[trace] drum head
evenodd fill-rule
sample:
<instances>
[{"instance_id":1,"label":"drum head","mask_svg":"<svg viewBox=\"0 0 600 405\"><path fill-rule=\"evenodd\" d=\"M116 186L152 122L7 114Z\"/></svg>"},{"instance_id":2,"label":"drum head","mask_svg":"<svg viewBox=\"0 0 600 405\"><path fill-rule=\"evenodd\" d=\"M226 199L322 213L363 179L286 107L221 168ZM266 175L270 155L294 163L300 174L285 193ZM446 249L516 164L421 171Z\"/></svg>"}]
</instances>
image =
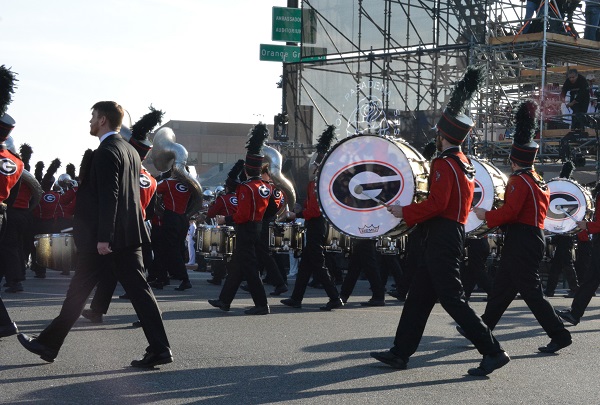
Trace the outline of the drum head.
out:
<instances>
[{"instance_id":1,"label":"drum head","mask_svg":"<svg viewBox=\"0 0 600 405\"><path fill-rule=\"evenodd\" d=\"M335 228L348 235L359 238L372 238L389 233L400 225L401 220L395 217L383 206L369 197L376 198L388 204L408 205L413 201L416 185L411 163L424 160L414 149L404 142L380 136L368 135L359 135L347 138L337 144L324 158L317 179L317 194L322 213ZM362 186L362 193L356 193L356 186Z\"/></svg>"},{"instance_id":2,"label":"drum head","mask_svg":"<svg viewBox=\"0 0 600 405\"><path fill-rule=\"evenodd\" d=\"M591 197L588 191L572 180L560 178L551 179L547 184L550 191L550 201L546 217L544 222L544 226L547 231L558 234L571 232L577 229L576 221L581 221L585 219L588 212L591 208Z\"/></svg>"},{"instance_id":3,"label":"drum head","mask_svg":"<svg viewBox=\"0 0 600 405\"><path fill-rule=\"evenodd\" d=\"M504 188L507 182L506 176L494 166L486 162L470 156L471 161L476 171L472 208L478 207L487 210L491 210L496 202L501 196L498 195ZM478 219L472 209L469 213L465 227L465 232L468 234L479 229L485 225L485 221Z\"/></svg>"}]
</instances>

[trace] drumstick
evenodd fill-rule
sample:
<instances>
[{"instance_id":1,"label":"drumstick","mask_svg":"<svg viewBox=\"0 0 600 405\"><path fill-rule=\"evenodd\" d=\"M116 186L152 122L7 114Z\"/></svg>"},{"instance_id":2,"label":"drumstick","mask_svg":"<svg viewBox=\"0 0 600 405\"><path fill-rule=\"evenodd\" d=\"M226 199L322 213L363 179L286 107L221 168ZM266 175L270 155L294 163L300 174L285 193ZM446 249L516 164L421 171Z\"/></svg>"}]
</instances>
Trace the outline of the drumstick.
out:
<instances>
[{"instance_id":1,"label":"drumstick","mask_svg":"<svg viewBox=\"0 0 600 405\"><path fill-rule=\"evenodd\" d=\"M355 186L354 191L357 194L361 194L374 201L386 207L386 208L390 206L381 200L363 193L363 186L359 184L360 185Z\"/></svg>"},{"instance_id":2,"label":"drumstick","mask_svg":"<svg viewBox=\"0 0 600 405\"><path fill-rule=\"evenodd\" d=\"M560 211L564 213L571 219L576 222L578 222L578 220L571 215L560 205L556 205L556 208Z\"/></svg>"}]
</instances>

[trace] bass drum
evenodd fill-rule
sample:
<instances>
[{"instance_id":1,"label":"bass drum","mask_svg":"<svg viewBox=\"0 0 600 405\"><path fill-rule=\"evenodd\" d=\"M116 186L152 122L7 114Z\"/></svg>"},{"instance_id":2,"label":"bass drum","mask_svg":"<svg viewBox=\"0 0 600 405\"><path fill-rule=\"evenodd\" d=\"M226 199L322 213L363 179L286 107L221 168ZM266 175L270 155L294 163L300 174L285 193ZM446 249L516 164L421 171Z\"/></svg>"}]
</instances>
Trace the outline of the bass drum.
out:
<instances>
[{"instance_id":1,"label":"bass drum","mask_svg":"<svg viewBox=\"0 0 600 405\"><path fill-rule=\"evenodd\" d=\"M550 193L550 201L546 217L544 223L544 228L551 233L558 234L575 233L579 231L576 222L590 219L593 208L593 201L590 192L585 188L573 180L562 178L554 178L547 182Z\"/></svg>"},{"instance_id":2,"label":"bass drum","mask_svg":"<svg viewBox=\"0 0 600 405\"><path fill-rule=\"evenodd\" d=\"M474 193L472 208L476 207L491 210L499 207L503 204L505 188L507 183L507 178L501 171L488 161L469 156L470 159L476 171ZM488 233L493 230L488 228L485 220L479 220L471 208L465 226L465 231L468 237L474 238L478 238Z\"/></svg>"},{"instance_id":3,"label":"bass drum","mask_svg":"<svg viewBox=\"0 0 600 405\"><path fill-rule=\"evenodd\" d=\"M396 204L404 206L423 199L427 196L429 164L421 154L406 142L389 137L373 135L356 135L347 138L336 144L325 156L320 167L316 180L317 196L321 210L328 222L341 232L355 238L370 239L385 235L402 235L410 230L402 220L395 217L381 204L372 199L377 199L386 204ZM362 193L357 193L357 186L362 186Z\"/></svg>"}]
</instances>

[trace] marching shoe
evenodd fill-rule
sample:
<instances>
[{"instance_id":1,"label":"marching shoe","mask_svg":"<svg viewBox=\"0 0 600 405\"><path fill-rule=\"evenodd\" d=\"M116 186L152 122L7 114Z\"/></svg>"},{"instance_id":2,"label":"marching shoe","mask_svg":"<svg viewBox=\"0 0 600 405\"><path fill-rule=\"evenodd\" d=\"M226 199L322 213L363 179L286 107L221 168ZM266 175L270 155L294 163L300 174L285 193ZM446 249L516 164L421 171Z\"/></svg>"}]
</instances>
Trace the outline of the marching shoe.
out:
<instances>
[{"instance_id":1,"label":"marching shoe","mask_svg":"<svg viewBox=\"0 0 600 405\"><path fill-rule=\"evenodd\" d=\"M40 356L41 359L47 362L53 362L58 354L58 350L53 350L42 344L38 342L37 337L31 336L21 333L18 336L18 340L24 348L33 353Z\"/></svg>"},{"instance_id":2,"label":"marching shoe","mask_svg":"<svg viewBox=\"0 0 600 405\"><path fill-rule=\"evenodd\" d=\"M539 347L538 350L543 353L554 353L561 349L562 349L572 344L572 340L558 341L553 339L548 345Z\"/></svg>"},{"instance_id":3,"label":"marching shoe","mask_svg":"<svg viewBox=\"0 0 600 405\"><path fill-rule=\"evenodd\" d=\"M502 352L491 355L484 355L482 360L480 364L477 368L472 368L468 370L468 374L474 376L485 376L491 373L495 370L500 368L507 364L510 360L510 358L506 352L502 351Z\"/></svg>"},{"instance_id":4,"label":"marching shoe","mask_svg":"<svg viewBox=\"0 0 600 405\"><path fill-rule=\"evenodd\" d=\"M11 293L15 293L25 291L21 282L15 282L17 283L12 283L6 288L5 292Z\"/></svg>"},{"instance_id":5,"label":"marching shoe","mask_svg":"<svg viewBox=\"0 0 600 405\"><path fill-rule=\"evenodd\" d=\"M403 295L396 290L391 290L393 291L389 291L388 294L389 295L395 298L399 301L404 302L406 299L406 294Z\"/></svg>"},{"instance_id":6,"label":"marching shoe","mask_svg":"<svg viewBox=\"0 0 600 405\"><path fill-rule=\"evenodd\" d=\"M320 307L320 310L325 311L330 311L334 309L340 308L344 306L344 304L341 298L336 298L338 299L332 299L328 301L325 305L325 306Z\"/></svg>"},{"instance_id":7,"label":"marching shoe","mask_svg":"<svg viewBox=\"0 0 600 405\"><path fill-rule=\"evenodd\" d=\"M248 285L246 284L242 284L239 286L239 290L240 289L246 292L249 292Z\"/></svg>"},{"instance_id":8,"label":"marching shoe","mask_svg":"<svg viewBox=\"0 0 600 405\"><path fill-rule=\"evenodd\" d=\"M283 304L290 307L300 309L302 306L301 302L296 300L292 298L289 298L279 301Z\"/></svg>"},{"instance_id":9,"label":"marching shoe","mask_svg":"<svg viewBox=\"0 0 600 405\"><path fill-rule=\"evenodd\" d=\"M210 299L209 298L208 303L214 307L221 309L223 311L229 311L230 309L230 305L225 303L218 299Z\"/></svg>"},{"instance_id":10,"label":"marching shoe","mask_svg":"<svg viewBox=\"0 0 600 405\"><path fill-rule=\"evenodd\" d=\"M391 366L392 368L399 369L407 369L407 362L400 357L395 355L389 351L383 352L371 352L369 355L379 361Z\"/></svg>"},{"instance_id":11,"label":"marching shoe","mask_svg":"<svg viewBox=\"0 0 600 405\"><path fill-rule=\"evenodd\" d=\"M192 284L191 283L189 280L183 280L179 286L174 289L177 291L183 291L192 288Z\"/></svg>"},{"instance_id":12,"label":"marching shoe","mask_svg":"<svg viewBox=\"0 0 600 405\"><path fill-rule=\"evenodd\" d=\"M249 309L244 311L246 315L266 315L270 313L270 309L268 305L264 306L255 306Z\"/></svg>"},{"instance_id":13,"label":"marching shoe","mask_svg":"<svg viewBox=\"0 0 600 405\"><path fill-rule=\"evenodd\" d=\"M36 272L36 275L35 273L34 278L46 279L44 278L46 278L46 274L44 273Z\"/></svg>"},{"instance_id":14,"label":"marching shoe","mask_svg":"<svg viewBox=\"0 0 600 405\"><path fill-rule=\"evenodd\" d=\"M385 306L385 300L383 299L378 300L372 299L369 300L365 302L361 302L360 305L363 306L370 306L372 307L377 306L377 307L381 306Z\"/></svg>"},{"instance_id":15,"label":"marching shoe","mask_svg":"<svg viewBox=\"0 0 600 405\"><path fill-rule=\"evenodd\" d=\"M155 280L148 283L148 284L151 288L162 290L165 285L167 285L167 284L161 281Z\"/></svg>"},{"instance_id":16,"label":"marching shoe","mask_svg":"<svg viewBox=\"0 0 600 405\"><path fill-rule=\"evenodd\" d=\"M211 284L220 286L221 284L221 280L219 280L212 278L213 279L208 279L207 282Z\"/></svg>"},{"instance_id":17,"label":"marching shoe","mask_svg":"<svg viewBox=\"0 0 600 405\"><path fill-rule=\"evenodd\" d=\"M561 319L570 323L573 325L577 325L578 324L580 320L575 317L569 309L563 310L556 310L555 308L555 312Z\"/></svg>"},{"instance_id":18,"label":"marching shoe","mask_svg":"<svg viewBox=\"0 0 600 405\"><path fill-rule=\"evenodd\" d=\"M91 309L84 309L80 315L87 319L92 323L102 323L103 321L103 314L101 313L96 312Z\"/></svg>"},{"instance_id":19,"label":"marching shoe","mask_svg":"<svg viewBox=\"0 0 600 405\"><path fill-rule=\"evenodd\" d=\"M141 321L138 320L132 323L132 327L137 328L143 327L142 326Z\"/></svg>"},{"instance_id":20,"label":"marching shoe","mask_svg":"<svg viewBox=\"0 0 600 405\"><path fill-rule=\"evenodd\" d=\"M132 367L143 368L152 368L158 365L167 364L173 362L172 351L168 350L162 353L158 353L146 352L141 360L134 360L130 363Z\"/></svg>"},{"instance_id":21,"label":"marching shoe","mask_svg":"<svg viewBox=\"0 0 600 405\"><path fill-rule=\"evenodd\" d=\"M0 326L0 338L2 337L6 337L14 335L18 333L18 329L16 324L17 323L13 322L11 323L6 325Z\"/></svg>"},{"instance_id":22,"label":"marching shoe","mask_svg":"<svg viewBox=\"0 0 600 405\"><path fill-rule=\"evenodd\" d=\"M288 291L288 288L286 284L282 284L282 285L276 287L275 290L270 293L271 296L278 296Z\"/></svg>"},{"instance_id":23,"label":"marching shoe","mask_svg":"<svg viewBox=\"0 0 600 405\"><path fill-rule=\"evenodd\" d=\"M340 293L340 298L343 303L346 304L349 298L348 296L342 295Z\"/></svg>"}]
</instances>

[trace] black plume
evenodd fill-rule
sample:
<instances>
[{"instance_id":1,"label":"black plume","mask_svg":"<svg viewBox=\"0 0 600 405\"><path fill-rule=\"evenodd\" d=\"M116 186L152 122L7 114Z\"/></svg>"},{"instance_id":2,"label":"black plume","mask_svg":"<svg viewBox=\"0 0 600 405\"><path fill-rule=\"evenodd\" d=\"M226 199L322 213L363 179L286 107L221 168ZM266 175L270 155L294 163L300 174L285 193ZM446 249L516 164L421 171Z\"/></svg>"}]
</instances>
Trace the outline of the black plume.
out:
<instances>
[{"instance_id":1,"label":"black plume","mask_svg":"<svg viewBox=\"0 0 600 405\"><path fill-rule=\"evenodd\" d=\"M10 71L10 69L5 67L5 65L1 65L0 68L0 116L5 114L9 104L12 102L12 95L14 92L15 82L19 80L16 79L16 74Z\"/></svg>"},{"instance_id":2,"label":"black plume","mask_svg":"<svg viewBox=\"0 0 600 405\"><path fill-rule=\"evenodd\" d=\"M228 177L234 180L238 180L239 174L243 171L244 167L244 161L243 159L239 159L233 166L231 170L230 171L229 170Z\"/></svg>"},{"instance_id":3,"label":"black plume","mask_svg":"<svg viewBox=\"0 0 600 405\"><path fill-rule=\"evenodd\" d=\"M574 171L575 167L574 163L570 161L568 161L563 164L559 177L569 179Z\"/></svg>"},{"instance_id":4,"label":"black plume","mask_svg":"<svg viewBox=\"0 0 600 405\"><path fill-rule=\"evenodd\" d=\"M76 178L75 168L74 164L70 163L66 165L66 172L74 181Z\"/></svg>"},{"instance_id":5,"label":"black plume","mask_svg":"<svg viewBox=\"0 0 600 405\"><path fill-rule=\"evenodd\" d=\"M538 106L536 102L528 100L520 104L515 115L516 126L513 138L514 143L520 145L525 145L531 142L534 136L537 125Z\"/></svg>"},{"instance_id":6,"label":"black plume","mask_svg":"<svg viewBox=\"0 0 600 405\"><path fill-rule=\"evenodd\" d=\"M39 183L41 184L43 176L43 171L45 166L44 162L40 161L39 161L36 163L34 176Z\"/></svg>"},{"instance_id":7,"label":"black plume","mask_svg":"<svg viewBox=\"0 0 600 405\"><path fill-rule=\"evenodd\" d=\"M25 170L30 171L30 161L33 151L30 145L26 143L25 143L20 146L20 147L19 151L21 156L22 162L23 160Z\"/></svg>"},{"instance_id":8,"label":"black plume","mask_svg":"<svg viewBox=\"0 0 600 405\"><path fill-rule=\"evenodd\" d=\"M455 85L449 102L446 108L452 115L458 115L465 112L466 105L470 100L475 92L479 89L485 79L484 68L483 66L477 67L473 66L469 66L462 79Z\"/></svg>"},{"instance_id":9,"label":"black plume","mask_svg":"<svg viewBox=\"0 0 600 405\"><path fill-rule=\"evenodd\" d=\"M435 141L431 140L423 147L422 155L428 160L431 160L437 151L437 149Z\"/></svg>"},{"instance_id":10,"label":"black plume","mask_svg":"<svg viewBox=\"0 0 600 405\"><path fill-rule=\"evenodd\" d=\"M250 133L250 137L246 144L246 148L249 154L261 155L263 145L269 134L266 124L260 122L254 126Z\"/></svg>"},{"instance_id":11,"label":"black plume","mask_svg":"<svg viewBox=\"0 0 600 405\"><path fill-rule=\"evenodd\" d=\"M147 138L147 134L152 131L155 126L162 123L162 119L164 112L160 110L156 110L152 105L149 106L150 112L146 114L132 126L131 131L133 138L139 140L144 140Z\"/></svg>"},{"instance_id":12,"label":"black plume","mask_svg":"<svg viewBox=\"0 0 600 405\"><path fill-rule=\"evenodd\" d=\"M44 191L50 191L53 185L55 180L54 176L61 165L61 161L56 157L51 163L42 180L41 184Z\"/></svg>"},{"instance_id":13,"label":"black plume","mask_svg":"<svg viewBox=\"0 0 600 405\"><path fill-rule=\"evenodd\" d=\"M329 125L323 132L319 138L317 142L316 151L320 154L325 154L330 149L333 142L336 138L335 133L336 127L333 125Z\"/></svg>"},{"instance_id":14,"label":"black plume","mask_svg":"<svg viewBox=\"0 0 600 405\"><path fill-rule=\"evenodd\" d=\"M91 149L87 149L84 153L84 154L81 161L79 169L79 183L83 183L85 178L89 171L90 170L93 156L93 152Z\"/></svg>"}]
</instances>

